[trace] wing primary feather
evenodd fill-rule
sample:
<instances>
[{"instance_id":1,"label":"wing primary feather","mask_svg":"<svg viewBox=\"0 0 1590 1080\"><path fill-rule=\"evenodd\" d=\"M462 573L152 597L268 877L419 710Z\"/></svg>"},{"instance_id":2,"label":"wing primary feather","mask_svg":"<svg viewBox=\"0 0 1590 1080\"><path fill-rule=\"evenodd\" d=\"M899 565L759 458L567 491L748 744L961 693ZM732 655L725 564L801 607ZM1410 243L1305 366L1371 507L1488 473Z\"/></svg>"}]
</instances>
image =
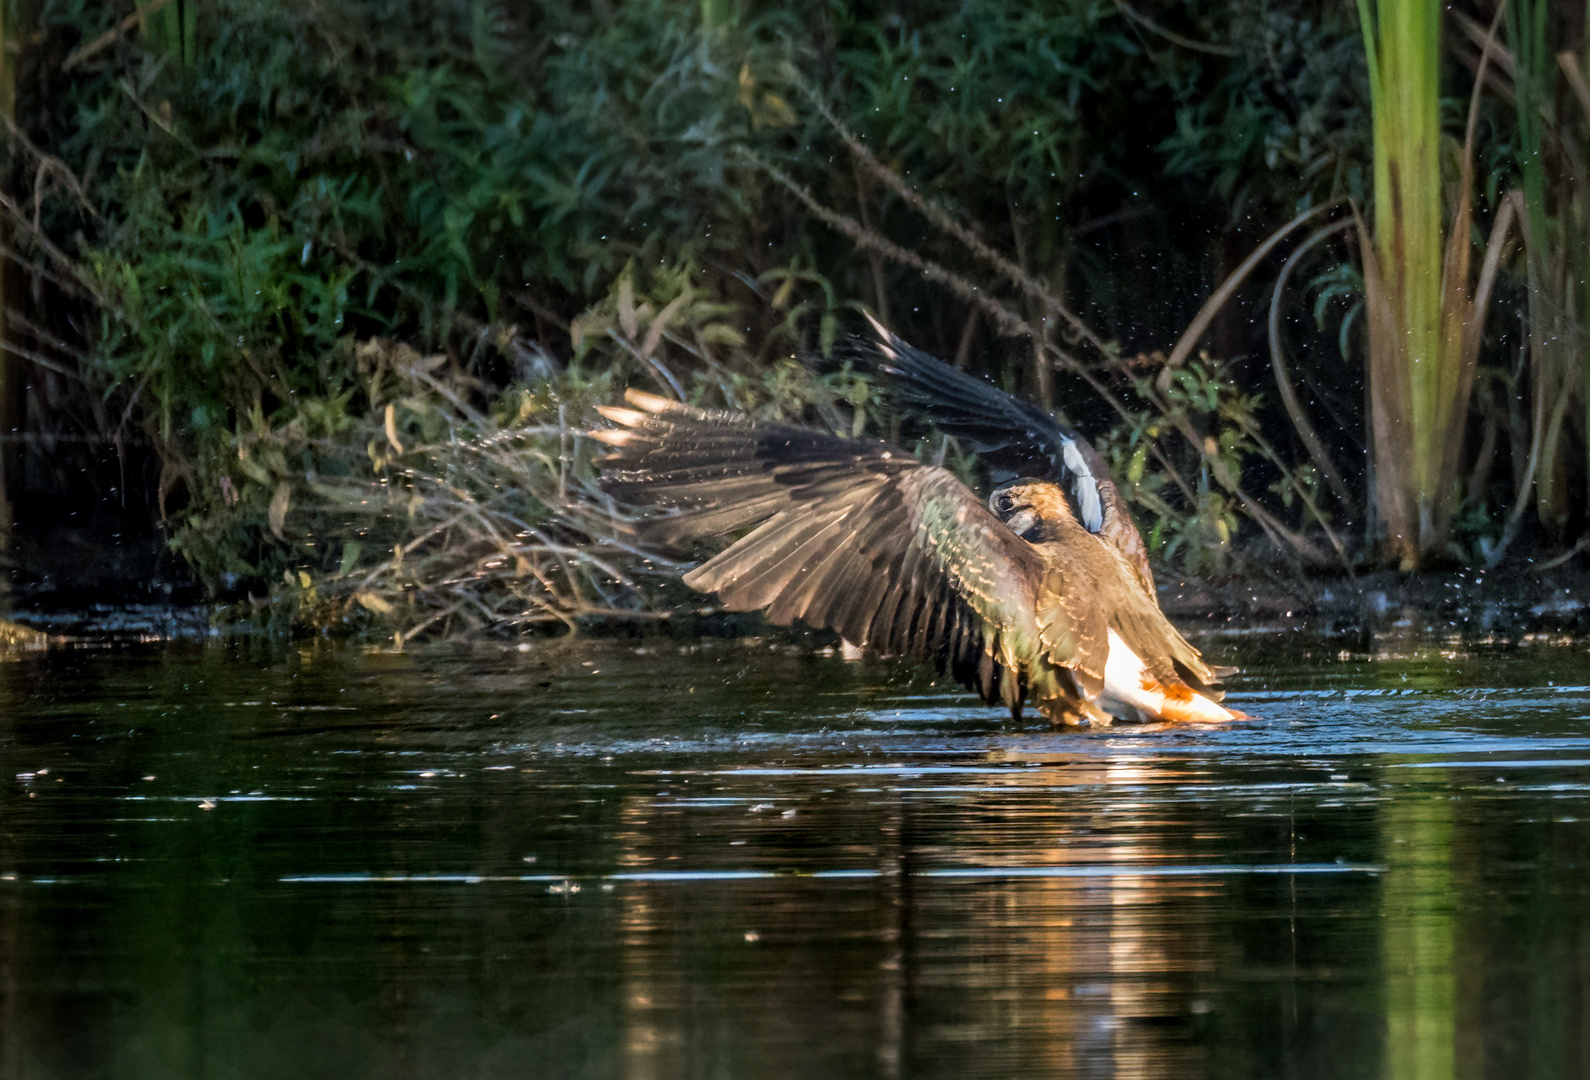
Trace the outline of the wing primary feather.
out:
<instances>
[{"instance_id":1,"label":"wing primary feather","mask_svg":"<svg viewBox=\"0 0 1590 1080\"><path fill-rule=\"evenodd\" d=\"M807 573L806 556L813 541L821 541L825 534L843 526L843 515L797 515L785 510L691 573L686 582L692 587L717 592L741 611L761 608L775 601L789 583ZM774 622L788 622L775 617Z\"/></svg>"},{"instance_id":2,"label":"wing primary feather","mask_svg":"<svg viewBox=\"0 0 1590 1080\"><path fill-rule=\"evenodd\" d=\"M879 493L870 505L858 515L859 523L848 544L836 550L833 557L825 562L823 579L808 609L807 620L813 624L827 627L848 636L859 629L857 620L876 577L876 567L883 543L892 531L888 509L877 504L893 502L894 492L886 490Z\"/></svg>"},{"instance_id":3,"label":"wing primary feather","mask_svg":"<svg viewBox=\"0 0 1590 1080\"><path fill-rule=\"evenodd\" d=\"M889 584L875 612L868 639L885 654L898 655L904 651L898 625L898 615L907 591L919 550L913 546L906 546L891 563L888 576Z\"/></svg>"},{"instance_id":4,"label":"wing primary feather","mask_svg":"<svg viewBox=\"0 0 1590 1080\"><path fill-rule=\"evenodd\" d=\"M918 658L1019 717L1028 695L1057 720L1102 715L1089 701L1100 692L1110 633L1129 643L1156 695L1179 702L1216 675L1159 611L1145 570L1139 571L1143 547L1095 450L1044 413L887 336L875 361L925 414L1016 461L1049 452L1048 472L1065 475L1077 514L1065 513L1057 479L1033 495L1082 539L1017 537L951 474L877 440L855 440L703 410L642 394L628 394L628 407L605 407L601 414L616 427L592 434L612 449L602 460L604 488L616 498L667 509L636 526L643 536L677 541L750 530L684 576L687 585L716 594L729 610L762 609L772 622L806 621L875 651ZM1117 679L1109 701L1128 692Z\"/></svg>"},{"instance_id":5,"label":"wing primary feather","mask_svg":"<svg viewBox=\"0 0 1590 1080\"><path fill-rule=\"evenodd\" d=\"M775 623L786 623L799 617L814 627L829 628L813 609L831 586L829 580L834 564L843 562L848 555L857 526L856 517L864 514L866 506L860 506L842 518L836 518L830 527L813 534L791 557L802 562L800 576L793 578L769 608L768 615Z\"/></svg>"}]
</instances>

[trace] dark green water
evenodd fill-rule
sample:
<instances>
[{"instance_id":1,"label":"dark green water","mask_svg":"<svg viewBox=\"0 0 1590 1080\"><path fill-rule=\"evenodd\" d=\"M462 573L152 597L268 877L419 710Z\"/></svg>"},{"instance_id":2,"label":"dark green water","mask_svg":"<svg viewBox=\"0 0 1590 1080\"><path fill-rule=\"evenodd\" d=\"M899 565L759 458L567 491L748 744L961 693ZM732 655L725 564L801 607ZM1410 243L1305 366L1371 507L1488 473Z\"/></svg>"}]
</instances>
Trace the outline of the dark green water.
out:
<instances>
[{"instance_id":1,"label":"dark green water","mask_svg":"<svg viewBox=\"0 0 1590 1080\"><path fill-rule=\"evenodd\" d=\"M1562 1077L1590 1075L1590 653L1582 642L1477 648L1256 633L1202 641L1207 652L1246 665L1232 701L1263 719L1220 730L1061 732L1008 719L884 664L856 664L748 644L393 655L327 647L298 651L253 644L59 652L0 664L0 1078L534 1077Z\"/></svg>"}]
</instances>

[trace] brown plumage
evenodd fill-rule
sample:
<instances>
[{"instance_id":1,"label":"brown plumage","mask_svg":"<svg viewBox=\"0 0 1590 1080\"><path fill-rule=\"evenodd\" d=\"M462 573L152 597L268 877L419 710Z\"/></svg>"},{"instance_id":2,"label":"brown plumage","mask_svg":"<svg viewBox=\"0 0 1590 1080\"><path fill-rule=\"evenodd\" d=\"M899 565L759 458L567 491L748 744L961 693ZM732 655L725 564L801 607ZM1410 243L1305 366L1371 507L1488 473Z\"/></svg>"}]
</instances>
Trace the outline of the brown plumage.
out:
<instances>
[{"instance_id":1,"label":"brown plumage","mask_svg":"<svg viewBox=\"0 0 1590 1080\"><path fill-rule=\"evenodd\" d=\"M1094 446L1059 418L909 344L873 319L874 340L853 341L847 355L858 369L881 376L901 410L917 414L970 446L986 464L1008 476L1037 476L1067 490L1076 516L1088 531L1105 538L1133 562L1152 596L1153 579L1144 543L1102 457Z\"/></svg>"},{"instance_id":2,"label":"brown plumage","mask_svg":"<svg viewBox=\"0 0 1590 1080\"><path fill-rule=\"evenodd\" d=\"M1166 619L1134 560L1114 544L1089 532L1077 519L1060 486L1044 480L1022 478L998 487L989 498L990 509L1017 537L1034 546L1046 567L1037 616L1040 639L1049 655L1070 655L1074 682L1081 688L1087 703L1108 714L1138 718L1224 720L1237 715L1219 705L1209 692L1218 675ZM1052 702L1041 699L1035 689L1035 701L1047 715L1077 713L1086 718L1092 711L1064 698Z\"/></svg>"},{"instance_id":3,"label":"brown plumage","mask_svg":"<svg viewBox=\"0 0 1590 1080\"><path fill-rule=\"evenodd\" d=\"M1215 674L1162 615L1130 558L1087 530L1073 516L1059 488L1045 481L1021 481L995 491L992 510L944 468L921 464L909 453L878 440L855 440L698 409L630 390L627 407L599 410L615 427L593 433L615 451L603 460L606 488L622 500L674 509L645 526L649 540L664 543L750 530L683 578L690 587L715 594L730 611L762 610L778 625L799 621L836 632L854 645L928 662L1017 716L1028 697L1054 722L1108 721L1111 715L1151 719L1229 719L1233 714L1202 695Z\"/></svg>"}]
</instances>

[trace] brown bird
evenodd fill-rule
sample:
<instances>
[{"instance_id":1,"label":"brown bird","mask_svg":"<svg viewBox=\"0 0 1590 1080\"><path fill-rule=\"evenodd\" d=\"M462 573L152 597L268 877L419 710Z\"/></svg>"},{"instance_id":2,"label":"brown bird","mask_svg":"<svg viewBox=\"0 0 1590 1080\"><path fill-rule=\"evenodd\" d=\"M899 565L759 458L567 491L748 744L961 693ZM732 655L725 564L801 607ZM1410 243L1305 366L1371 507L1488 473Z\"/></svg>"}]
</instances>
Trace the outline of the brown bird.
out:
<instances>
[{"instance_id":1,"label":"brown bird","mask_svg":"<svg viewBox=\"0 0 1590 1080\"><path fill-rule=\"evenodd\" d=\"M856 646L928 662L1018 718L1027 698L1055 723L1108 722L1112 719L1225 721L1238 716L1212 699L1216 673L1164 617L1130 554L1081 525L1060 487L1046 480L1022 479L996 489L987 507L951 473L879 440L852 439L690 407L631 389L625 407L599 409L616 426L593 433L615 451L603 459L606 489L624 501L674 509L644 526L649 539L662 543L749 531L683 577L690 587L716 595L729 611L764 610L770 621L832 630Z\"/></svg>"},{"instance_id":2,"label":"brown bird","mask_svg":"<svg viewBox=\"0 0 1590 1080\"><path fill-rule=\"evenodd\" d=\"M1088 531L1110 540L1136 566L1152 596L1153 580L1144 543L1101 455L1090 443L1049 412L1007 394L991 384L906 343L869 315L876 341L855 341L847 354L857 369L881 376L901 410L918 414L945 432L966 442L988 466L1012 476L1036 476L1067 488L1076 516Z\"/></svg>"}]
</instances>

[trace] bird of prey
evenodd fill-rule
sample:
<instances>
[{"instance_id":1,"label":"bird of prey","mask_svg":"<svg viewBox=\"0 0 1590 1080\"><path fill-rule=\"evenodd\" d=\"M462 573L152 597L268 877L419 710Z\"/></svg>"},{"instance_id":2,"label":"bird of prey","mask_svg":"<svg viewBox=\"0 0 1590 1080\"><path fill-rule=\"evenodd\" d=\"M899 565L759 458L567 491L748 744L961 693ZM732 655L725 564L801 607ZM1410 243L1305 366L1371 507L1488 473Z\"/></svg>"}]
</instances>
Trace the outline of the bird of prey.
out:
<instances>
[{"instance_id":1,"label":"bird of prey","mask_svg":"<svg viewBox=\"0 0 1590 1080\"><path fill-rule=\"evenodd\" d=\"M1217 674L1164 617L1133 557L1077 520L1061 487L1044 478L1022 478L995 489L986 505L950 472L880 440L855 439L699 409L631 389L626 406L599 408L613 426L593 433L614 451L602 459L607 490L622 501L673 509L645 525L649 540L661 543L740 533L726 548L683 576L686 583L735 611L764 610L771 622L832 630L855 646L926 661L1018 718L1027 699L1054 723L1108 723L1113 719L1223 722L1241 715L1220 705L1211 689Z\"/></svg>"},{"instance_id":2,"label":"bird of prey","mask_svg":"<svg viewBox=\"0 0 1590 1080\"><path fill-rule=\"evenodd\" d=\"M927 419L941 430L965 442L988 466L1014 476L1030 475L1052 481L1068 489L1074 513L1088 531L1108 539L1135 565L1152 594L1153 579L1144 542L1097 448L1045 410L1003 392L991 384L906 343L869 315L876 341L858 340L848 354L858 370L879 375L899 408Z\"/></svg>"}]
</instances>

